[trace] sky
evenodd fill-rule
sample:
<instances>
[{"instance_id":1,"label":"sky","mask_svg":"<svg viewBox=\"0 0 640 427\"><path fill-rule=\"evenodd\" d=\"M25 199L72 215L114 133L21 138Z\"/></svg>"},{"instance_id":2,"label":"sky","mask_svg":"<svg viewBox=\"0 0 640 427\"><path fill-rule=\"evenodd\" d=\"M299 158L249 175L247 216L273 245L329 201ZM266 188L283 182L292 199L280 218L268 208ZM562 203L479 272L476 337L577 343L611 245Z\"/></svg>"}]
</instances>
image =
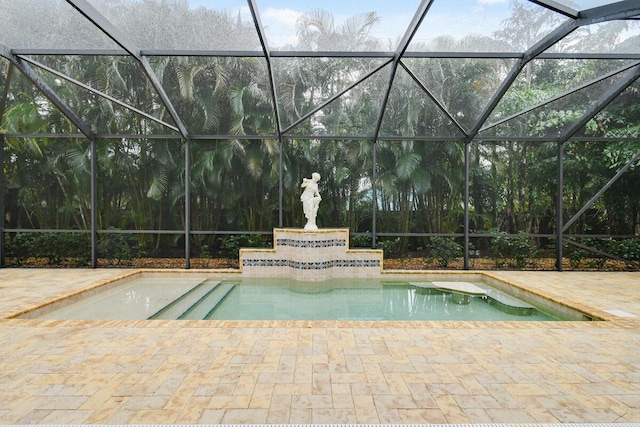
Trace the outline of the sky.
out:
<instances>
[{"instance_id":1,"label":"sky","mask_svg":"<svg viewBox=\"0 0 640 427\"><path fill-rule=\"evenodd\" d=\"M320 8L333 14L337 26L350 17L374 11L380 19L373 29L373 35L382 40L390 40L392 44L391 50L395 49L395 44L403 35L421 0L255 0L270 48L276 48L295 43L296 37L296 22L301 14ZM425 19L413 39L414 42L427 42L440 35L449 35L459 40L468 35L479 35L490 36L501 27L501 23L510 16L510 0L434 0ZM188 0L190 8L204 7L229 10L234 16L240 11L246 21L251 22L250 12L246 0ZM554 0L581 9L593 7L617 0ZM531 2L532 7L538 7Z\"/></svg>"},{"instance_id":2,"label":"sky","mask_svg":"<svg viewBox=\"0 0 640 427\"><path fill-rule=\"evenodd\" d=\"M255 0L271 47L279 46L295 41L295 24L300 14L316 9L321 9L332 13L338 25L351 16L372 11L376 12L380 18L380 22L374 27L374 35L382 39L395 41L402 36L419 4L418 0ZM489 35L499 27L500 22L509 15L509 0L435 0L430 10L428 23L423 24L422 37L430 37L435 34L447 34L463 36L472 32ZM227 9L236 13L240 9L249 21L249 10L245 0L190 0L189 4L193 8L201 6Z\"/></svg>"}]
</instances>

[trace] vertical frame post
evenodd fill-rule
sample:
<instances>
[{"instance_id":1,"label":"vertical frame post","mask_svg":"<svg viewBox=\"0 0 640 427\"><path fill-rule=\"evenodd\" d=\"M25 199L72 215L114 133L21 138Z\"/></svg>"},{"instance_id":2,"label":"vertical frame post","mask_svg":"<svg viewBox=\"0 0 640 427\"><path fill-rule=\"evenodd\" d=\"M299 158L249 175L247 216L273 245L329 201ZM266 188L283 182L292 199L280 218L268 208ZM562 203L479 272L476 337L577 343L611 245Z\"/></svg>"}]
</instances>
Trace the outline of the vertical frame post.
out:
<instances>
[{"instance_id":1,"label":"vertical frame post","mask_svg":"<svg viewBox=\"0 0 640 427\"><path fill-rule=\"evenodd\" d=\"M184 174L185 196L184 205L185 217L185 226L184 230L185 244L184 251L185 249L185 269L190 269L190 249L191 247L190 243L191 227L191 206L190 202L191 198L190 193L191 188L190 184L191 178L190 170L191 166L190 157L191 150L189 137L185 141L184 154L185 152L185 160L184 164L185 170Z\"/></svg>"},{"instance_id":2,"label":"vertical frame post","mask_svg":"<svg viewBox=\"0 0 640 427\"><path fill-rule=\"evenodd\" d=\"M91 216L90 220L91 222L91 268L97 268L98 264L98 208L97 185L98 162L97 161L97 146L96 137L90 139L90 154L91 158L90 163L90 168Z\"/></svg>"},{"instance_id":3,"label":"vertical frame post","mask_svg":"<svg viewBox=\"0 0 640 427\"><path fill-rule=\"evenodd\" d=\"M283 168L284 158L283 159L284 144L283 139L280 135L279 140L279 163L278 167L279 181L278 185L279 187L279 203L278 208L279 214L278 221L278 225L280 228L284 227L284 190L284 185Z\"/></svg>"},{"instance_id":4,"label":"vertical frame post","mask_svg":"<svg viewBox=\"0 0 640 427\"><path fill-rule=\"evenodd\" d=\"M465 150L464 157L465 167L464 202L463 200L464 208L464 237L463 250L464 264L463 268L468 271L469 267L469 223L470 210L469 206L470 182L470 158L471 142L465 142Z\"/></svg>"},{"instance_id":5,"label":"vertical frame post","mask_svg":"<svg viewBox=\"0 0 640 427\"><path fill-rule=\"evenodd\" d=\"M564 146L564 142L558 142L557 153L557 199L556 206L557 204L556 221L556 267L557 271L563 271L563 225L564 221L563 214L563 166Z\"/></svg>"},{"instance_id":6,"label":"vertical frame post","mask_svg":"<svg viewBox=\"0 0 640 427\"><path fill-rule=\"evenodd\" d=\"M376 184L377 180L377 143L375 140L371 142L373 143L372 150L372 248L376 247L376 237L377 229L376 231L377 219L377 188Z\"/></svg>"},{"instance_id":7,"label":"vertical frame post","mask_svg":"<svg viewBox=\"0 0 640 427\"><path fill-rule=\"evenodd\" d=\"M6 243L5 238L5 194L4 153L5 140L3 135L0 134L0 268L4 268L5 266Z\"/></svg>"}]
</instances>

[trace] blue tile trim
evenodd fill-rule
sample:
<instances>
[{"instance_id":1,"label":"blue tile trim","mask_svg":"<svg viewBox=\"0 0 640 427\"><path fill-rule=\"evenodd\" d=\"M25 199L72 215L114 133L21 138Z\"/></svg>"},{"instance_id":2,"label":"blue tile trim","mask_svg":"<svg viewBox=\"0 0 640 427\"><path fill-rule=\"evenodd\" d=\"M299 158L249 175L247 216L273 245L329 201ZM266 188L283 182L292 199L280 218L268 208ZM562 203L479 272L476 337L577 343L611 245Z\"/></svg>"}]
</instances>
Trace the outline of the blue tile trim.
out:
<instances>
[{"instance_id":1,"label":"blue tile trim","mask_svg":"<svg viewBox=\"0 0 640 427\"><path fill-rule=\"evenodd\" d=\"M243 259L242 262L243 267L288 267L299 270L317 270L338 267L347 267L380 268L380 260L336 260L312 262L306 262L283 259Z\"/></svg>"},{"instance_id":2,"label":"blue tile trim","mask_svg":"<svg viewBox=\"0 0 640 427\"><path fill-rule=\"evenodd\" d=\"M297 248L302 248L306 249L311 248L347 247L347 241L344 239L313 240L303 240L293 239L279 238L276 242L276 246L283 247L285 246Z\"/></svg>"}]
</instances>

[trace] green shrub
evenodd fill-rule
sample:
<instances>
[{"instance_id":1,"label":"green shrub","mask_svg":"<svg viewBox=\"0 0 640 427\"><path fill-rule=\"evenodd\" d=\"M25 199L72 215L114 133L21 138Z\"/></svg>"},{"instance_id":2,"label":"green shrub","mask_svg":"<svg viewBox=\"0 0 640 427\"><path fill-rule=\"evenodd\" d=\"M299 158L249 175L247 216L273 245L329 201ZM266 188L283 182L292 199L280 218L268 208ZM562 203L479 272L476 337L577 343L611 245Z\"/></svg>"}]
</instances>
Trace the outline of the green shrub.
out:
<instances>
[{"instance_id":1,"label":"green shrub","mask_svg":"<svg viewBox=\"0 0 640 427\"><path fill-rule=\"evenodd\" d=\"M131 242L132 237L124 234L102 234L99 236L98 251L98 257L107 260L110 265L119 265L123 263L129 263L133 258L133 249L136 245Z\"/></svg>"},{"instance_id":2,"label":"green shrub","mask_svg":"<svg viewBox=\"0 0 640 427\"><path fill-rule=\"evenodd\" d=\"M450 261L463 255L463 247L459 244L451 237L431 237L427 245L428 248L432 257L437 260L440 267L444 268L448 267Z\"/></svg>"},{"instance_id":3,"label":"green shrub","mask_svg":"<svg viewBox=\"0 0 640 427\"><path fill-rule=\"evenodd\" d=\"M594 251L598 251L613 256L621 256L619 253L619 243L615 240L611 238L584 238L577 241L588 248L583 248L572 245L568 248L569 263L574 268L578 268L584 261L587 268L603 269L609 257Z\"/></svg>"},{"instance_id":4,"label":"green shrub","mask_svg":"<svg viewBox=\"0 0 640 427\"><path fill-rule=\"evenodd\" d=\"M616 249L616 255L623 259L627 261L637 262L640 261L640 238L635 238L633 239L624 239L617 242Z\"/></svg>"},{"instance_id":5,"label":"green shrub","mask_svg":"<svg viewBox=\"0 0 640 427\"><path fill-rule=\"evenodd\" d=\"M13 235L9 235L6 242L6 256L10 258L15 258L17 265L21 265L24 261L31 256L33 251L35 238L34 233L17 233Z\"/></svg>"},{"instance_id":6,"label":"green shrub","mask_svg":"<svg viewBox=\"0 0 640 427\"><path fill-rule=\"evenodd\" d=\"M209 246L210 245L204 244L201 246L200 253L200 257L203 258L211 258L212 256Z\"/></svg>"},{"instance_id":7,"label":"green shrub","mask_svg":"<svg viewBox=\"0 0 640 427\"><path fill-rule=\"evenodd\" d=\"M76 266L86 266L91 260L91 238L89 233L51 233L57 235L57 243L53 250L58 247L58 253L62 248L63 254L63 259L65 259L71 263L75 263Z\"/></svg>"},{"instance_id":8,"label":"green shrub","mask_svg":"<svg viewBox=\"0 0 640 427\"><path fill-rule=\"evenodd\" d=\"M588 252L585 250L574 245L568 243L564 243L563 248L565 256L569 259L569 263L571 267L575 269L579 268L583 260L587 258ZM568 241L575 241L575 238L569 238Z\"/></svg>"},{"instance_id":9,"label":"green shrub","mask_svg":"<svg viewBox=\"0 0 640 427\"><path fill-rule=\"evenodd\" d=\"M537 246L532 239L524 236L516 235L508 235L504 234L494 238L491 244L491 248L492 258L494 259L496 268L501 268L507 266L514 266L517 268L522 268L526 266L528 260L537 256L538 254ZM512 260L512 263L508 263L507 260Z\"/></svg>"},{"instance_id":10,"label":"green shrub","mask_svg":"<svg viewBox=\"0 0 640 427\"><path fill-rule=\"evenodd\" d=\"M90 237L88 233L82 233L52 232L40 233L35 232L31 233L17 233L6 241L8 257L15 257L18 266L30 257L47 259L47 264L53 266L60 265L66 261L78 266L86 266L91 259L90 242Z\"/></svg>"},{"instance_id":11,"label":"green shrub","mask_svg":"<svg viewBox=\"0 0 640 427\"><path fill-rule=\"evenodd\" d=\"M223 256L230 258L238 257L240 249L246 247L271 247L272 245L266 240L265 236L259 235L250 235L241 234L237 235L229 235L219 238L218 241L219 248Z\"/></svg>"},{"instance_id":12,"label":"green shrub","mask_svg":"<svg viewBox=\"0 0 640 427\"><path fill-rule=\"evenodd\" d=\"M371 248L372 246L372 236L368 235L354 235L352 236L351 237L351 245L352 247L363 248Z\"/></svg>"},{"instance_id":13,"label":"green shrub","mask_svg":"<svg viewBox=\"0 0 640 427\"><path fill-rule=\"evenodd\" d=\"M383 249L383 256L387 257L398 251L398 247L400 242L400 237L395 239L381 240L376 242L376 249Z\"/></svg>"}]
</instances>

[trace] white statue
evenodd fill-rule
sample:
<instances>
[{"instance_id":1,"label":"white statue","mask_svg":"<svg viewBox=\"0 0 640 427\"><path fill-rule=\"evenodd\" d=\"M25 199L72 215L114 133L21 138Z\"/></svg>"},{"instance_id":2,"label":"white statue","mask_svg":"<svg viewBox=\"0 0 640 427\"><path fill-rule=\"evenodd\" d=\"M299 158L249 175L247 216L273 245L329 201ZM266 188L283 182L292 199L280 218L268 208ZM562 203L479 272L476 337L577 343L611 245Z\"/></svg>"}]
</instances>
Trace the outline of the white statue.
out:
<instances>
[{"instance_id":1,"label":"white statue","mask_svg":"<svg viewBox=\"0 0 640 427\"><path fill-rule=\"evenodd\" d=\"M314 172L311 179L304 178L301 186L304 190L300 197L303 207L304 214L307 219L307 222L304 229L309 230L317 230L316 219L319 204L322 199L319 193L318 182L321 178L319 174Z\"/></svg>"}]
</instances>

